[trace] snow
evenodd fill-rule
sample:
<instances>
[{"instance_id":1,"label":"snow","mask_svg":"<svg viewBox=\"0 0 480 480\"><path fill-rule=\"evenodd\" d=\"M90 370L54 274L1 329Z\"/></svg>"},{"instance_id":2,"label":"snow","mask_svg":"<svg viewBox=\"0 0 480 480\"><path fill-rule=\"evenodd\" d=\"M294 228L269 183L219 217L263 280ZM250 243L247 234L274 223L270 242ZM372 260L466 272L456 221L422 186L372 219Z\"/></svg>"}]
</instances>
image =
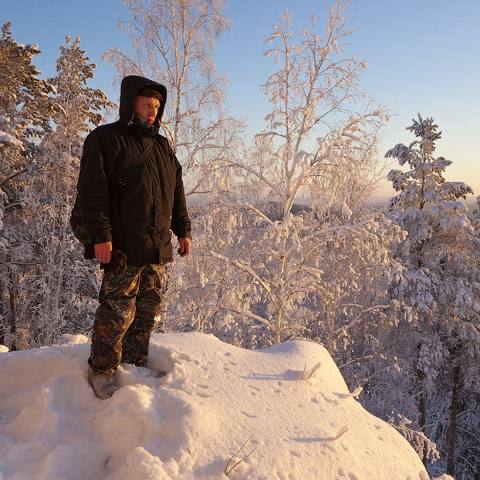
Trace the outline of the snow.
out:
<instances>
[{"instance_id":1,"label":"snow","mask_svg":"<svg viewBox=\"0 0 480 480\"><path fill-rule=\"evenodd\" d=\"M21 147L23 146L22 142L13 136L6 132L0 130L0 142L6 143L10 143L17 147Z\"/></svg>"},{"instance_id":2,"label":"snow","mask_svg":"<svg viewBox=\"0 0 480 480\"><path fill-rule=\"evenodd\" d=\"M263 350L244 350L222 342L212 335L190 333L152 335L149 367L168 372L164 377L155 377L150 370L121 364L117 374L121 386L109 400L100 400L95 397L86 379L89 344L85 336L67 336L63 345L0 354L0 480L49 480L214 479L227 478L259 480L296 479L337 480L425 480L429 478L418 456L405 439L392 427L365 411L354 397L360 393L360 388L350 393L339 371L326 350L315 342L291 341Z\"/></svg>"}]
</instances>

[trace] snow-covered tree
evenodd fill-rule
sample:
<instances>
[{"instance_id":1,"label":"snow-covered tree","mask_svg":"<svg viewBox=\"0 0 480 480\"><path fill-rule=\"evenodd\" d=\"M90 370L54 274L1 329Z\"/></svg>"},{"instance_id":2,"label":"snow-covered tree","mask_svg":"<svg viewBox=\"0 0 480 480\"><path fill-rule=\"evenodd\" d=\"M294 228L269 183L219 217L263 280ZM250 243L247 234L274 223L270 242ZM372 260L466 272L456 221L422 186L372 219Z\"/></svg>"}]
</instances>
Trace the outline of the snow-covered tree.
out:
<instances>
[{"instance_id":1,"label":"snow-covered tree","mask_svg":"<svg viewBox=\"0 0 480 480\"><path fill-rule=\"evenodd\" d=\"M222 159L218 185L219 205L210 207L211 215L219 214L228 217L210 225L204 222L206 243L199 253L203 254L200 283L212 291L202 312L203 318L222 310L228 311L226 328L234 326L236 330L248 331L249 338L244 343L265 345L282 341L293 336L308 335L308 330L318 332L322 329L314 328L312 317L323 322L317 311L318 304L325 305L320 292L329 291L330 247L339 256L353 245L367 250L369 243L359 239L376 237L374 231L382 230L379 219L360 213L359 208L373 179L364 172L374 172L376 136L386 116L380 109L370 110L368 102L355 114L351 108L363 97L357 88L360 74L365 67L365 63L345 54L344 47L352 34L342 13L347 3L338 1L331 10L325 35L320 38L316 32L316 19L312 17L310 30L303 30L297 44L292 29L292 16L286 15L281 18L269 40L271 47L266 56L273 56L280 67L267 81L265 91L272 105L265 130L257 135L255 147L246 152L238 151ZM352 301L353 291L347 302L357 305L350 310L365 319L372 306ZM205 270L205 265L212 263L215 258L219 267ZM349 282L339 280L335 288L344 288ZM367 267L360 261L351 263L361 270ZM300 208L295 204L302 201L308 204L308 208ZM217 282L221 277L224 288L220 289ZM339 300L338 309L344 309L343 303ZM380 247L379 259L385 251ZM216 298L213 291L222 292Z\"/></svg>"},{"instance_id":2,"label":"snow-covered tree","mask_svg":"<svg viewBox=\"0 0 480 480\"><path fill-rule=\"evenodd\" d=\"M372 220L352 214L352 209L357 205L358 193L353 191L359 183L360 160L376 144L376 133L383 120L383 112L366 110L358 114L352 113L351 108L361 95L357 88L360 74L365 67L364 62L346 55L343 48L352 33L343 15L346 4L339 1L331 9L324 37L318 36L316 19L312 17L310 28L302 30L297 43L293 31L292 16L287 14L280 19L267 42L271 46L265 56L272 56L281 68L266 81L265 92L273 106L267 118L267 127L257 135L253 155L242 162L233 157L226 162L236 172L244 172L242 181L258 192L256 203L251 202L250 191L231 200L250 212L253 223L263 227L255 241L256 248L249 244L241 253L241 257L231 259L238 268L251 275L253 286L267 308L259 317L270 333L272 342L278 342L303 329L301 319L308 312L303 310L313 295L318 297L319 285L327 283L325 272L321 267L329 245L335 245L338 239L364 231ZM300 201L309 204L309 211L299 214L294 213L294 204Z\"/></svg>"},{"instance_id":3,"label":"snow-covered tree","mask_svg":"<svg viewBox=\"0 0 480 480\"><path fill-rule=\"evenodd\" d=\"M420 429L439 445L439 450L447 456L447 473L453 474L455 461L456 425L465 406L464 399L480 394L480 322L480 250L466 206L462 201L472 190L466 183L445 181L444 172L452 162L442 157L434 157L435 145L441 134L431 118L423 119L420 115L408 129L418 138L408 146L400 144L387 152L386 156L397 158L401 166L409 166L407 171L393 170L388 174L398 195L391 200L391 214L408 234L408 243L399 258L408 270L396 287L395 294L398 300L404 304L410 339L417 347L415 367L417 375ZM450 393L449 417L440 415L435 422L428 418L426 400L444 397ZM474 408L478 408L478 400Z\"/></svg>"},{"instance_id":4,"label":"snow-covered tree","mask_svg":"<svg viewBox=\"0 0 480 480\"><path fill-rule=\"evenodd\" d=\"M365 358L377 352L381 336L391 327L389 289L392 283L402 276L403 268L392 256L393 247L406 238L402 229L383 216L383 212L377 212L375 218L371 220L372 214L368 213L368 221L360 229L352 231L348 226L344 231L337 232L323 247L317 261L317 266L322 272L321 282L317 283L317 289L311 297L310 313L307 318L309 336L322 342L341 365L352 362L360 358Z\"/></svg>"},{"instance_id":5,"label":"snow-covered tree","mask_svg":"<svg viewBox=\"0 0 480 480\"><path fill-rule=\"evenodd\" d=\"M30 345L41 345L50 344L64 332L83 332L91 322L97 291L97 283L93 264L86 264L80 244L72 235L69 220L76 193L76 186L84 135L101 122L103 110L113 105L102 91L87 86L87 82L94 76L95 64L90 64L85 51L80 48L80 37L73 40L67 35L65 46L61 46L56 68L57 76L48 81L57 90L54 99L55 112L53 118L54 130L43 137L28 189L23 198L31 213L28 223L29 241L32 247L32 256L39 265L23 281L24 287L30 292L26 299L22 317L30 327Z\"/></svg>"},{"instance_id":6,"label":"snow-covered tree","mask_svg":"<svg viewBox=\"0 0 480 480\"><path fill-rule=\"evenodd\" d=\"M40 73L32 63L34 56L40 53L36 45L23 45L16 42L11 35L9 22L2 26L2 36L0 40L0 112L0 224L0 343L10 343L9 338L18 334L17 328L19 295L19 285L24 274L35 267L26 259L30 246L26 243L25 224L29 214L21 198L28 186L27 175L34 163L37 147L35 140L50 130L50 120L53 114L53 107L49 94L53 89L47 82L38 78ZM10 347L17 348L14 342Z\"/></svg>"}]
</instances>

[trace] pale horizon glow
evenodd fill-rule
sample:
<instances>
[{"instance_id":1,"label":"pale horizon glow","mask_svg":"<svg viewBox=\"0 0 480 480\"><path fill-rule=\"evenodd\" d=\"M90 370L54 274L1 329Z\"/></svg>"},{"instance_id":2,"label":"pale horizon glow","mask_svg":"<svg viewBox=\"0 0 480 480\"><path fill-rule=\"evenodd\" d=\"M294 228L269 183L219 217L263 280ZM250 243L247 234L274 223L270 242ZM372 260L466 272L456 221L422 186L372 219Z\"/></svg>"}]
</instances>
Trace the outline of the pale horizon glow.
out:
<instances>
[{"instance_id":1,"label":"pale horizon glow","mask_svg":"<svg viewBox=\"0 0 480 480\"><path fill-rule=\"evenodd\" d=\"M446 180L465 182L473 188L475 196L480 195L479 143L478 138L480 99L478 92L480 31L477 25L480 12L480 4L475 0L463 0L456 2L437 0L390 2L383 0L353 0L346 10L352 28L358 28L351 38L352 47L367 62L369 69L362 77L361 90L391 111L391 117L379 146L379 156L398 143L410 144L416 138L406 129L419 112L424 117L433 117L443 135L437 143L437 154L454 162L446 171ZM11 22L12 37L20 44L38 44L42 53L34 58L34 63L42 73L41 79L55 75L55 63L66 35L80 36L82 48L93 63L98 65L89 86L104 90L112 100L118 101L118 88L112 86L116 70L100 58L112 46L127 51L131 49L127 35L118 28L118 23L125 15L125 8L121 0L85 0L80 3L63 0L46 0L38 2L9 2L1 6L1 23ZM269 104L260 87L275 69L271 59L264 58L265 42L278 18L288 11L294 15L293 28L307 27L309 15L313 12L318 19L318 28L325 26L329 7L333 2L306 0L293 5L290 0L232 1L226 12L232 23L232 31L221 38L214 56L217 71L225 74L229 81L227 107L232 115L247 120L249 135L263 129L265 116L269 113ZM378 197L390 197L395 193L386 179L377 193Z\"/></svg>"}]
</instances>

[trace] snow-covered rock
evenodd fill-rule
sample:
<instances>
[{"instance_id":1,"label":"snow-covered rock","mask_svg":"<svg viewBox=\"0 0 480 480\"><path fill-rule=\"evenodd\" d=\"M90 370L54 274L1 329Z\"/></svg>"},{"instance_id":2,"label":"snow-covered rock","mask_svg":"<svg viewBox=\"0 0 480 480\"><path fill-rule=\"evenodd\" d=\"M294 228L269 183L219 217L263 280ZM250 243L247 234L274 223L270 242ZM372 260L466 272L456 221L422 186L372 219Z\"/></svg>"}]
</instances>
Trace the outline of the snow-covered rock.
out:
<instances>
[{"instance_id":1,"label":"snow-covered rock","mask_svg":"<svg viewBox=\"0 0 480 480\"><path fill-rule=\"evenodd\" d=\"M108 401L96 398L87 382L87 360L90 345L72 337L75 343L2 354L0 360L0 480L49 480L216 479L225 478L263 480L427 480L428 476L418 456L405 439L389 425L365 411L350 393L339 371L326 350L318 344L305 341L292 341L263 350L244 350L224 343L212 336L196 333L153 335L151 343L150 368L169 372L159 379L148 369L122 365L117 372L120 387Z\"/></svg>"}]
</instances>

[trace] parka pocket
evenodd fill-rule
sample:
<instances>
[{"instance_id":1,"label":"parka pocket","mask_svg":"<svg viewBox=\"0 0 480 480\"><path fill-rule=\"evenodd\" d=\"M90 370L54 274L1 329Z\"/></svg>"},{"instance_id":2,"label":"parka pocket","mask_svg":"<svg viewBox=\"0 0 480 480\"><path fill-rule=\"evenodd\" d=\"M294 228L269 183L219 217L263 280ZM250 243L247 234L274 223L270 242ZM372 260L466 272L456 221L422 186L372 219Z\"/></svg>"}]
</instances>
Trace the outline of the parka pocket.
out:
<instances>
[{"instance_id":1,"label":"parka pocket","mask_svg":"<svg viewBox=\"0 0 480 480\"><path fill-rule=\"evenodd\" d=\"M162 263L168 262L172 260L172 251L171 234L170 230L165 229L161 231L154 231L153 236L154 241L155 245L159 252L159 262Z\"/></svg>"},{"instance_id":2,"label":"parka pocket","mask_svg":"<svg viewBox=\"0 0 480 480\"><path fill-rule=\"evenodd\" d=\"M171 242L171 233L170 231L165 229L160 231L156 231L154 228L152 232L152 237L156 246L160 249L160 248L168 246Z\"/></svg>"}]
</instances>

